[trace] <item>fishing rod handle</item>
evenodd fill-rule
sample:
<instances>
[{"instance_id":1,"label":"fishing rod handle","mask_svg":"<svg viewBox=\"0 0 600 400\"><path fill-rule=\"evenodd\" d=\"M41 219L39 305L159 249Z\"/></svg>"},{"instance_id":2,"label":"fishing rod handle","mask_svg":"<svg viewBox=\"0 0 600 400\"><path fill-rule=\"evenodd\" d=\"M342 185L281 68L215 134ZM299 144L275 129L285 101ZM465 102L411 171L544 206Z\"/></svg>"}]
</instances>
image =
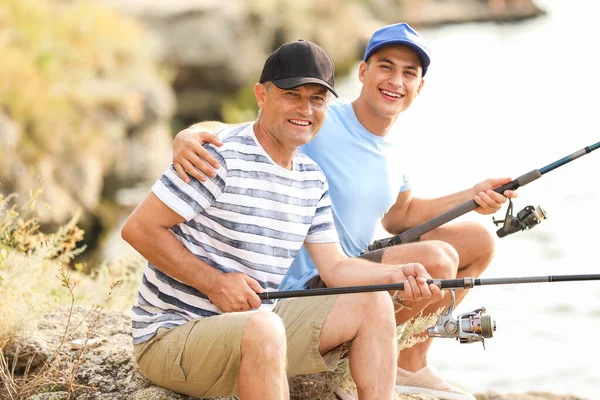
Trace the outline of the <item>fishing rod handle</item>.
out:
<instances>
[{"instance_id":1,"label":"fishing rod handle","mask_svg":"<svg viewBox=\"0 0 600 400\"><path fill-rule=\"evenodd\" d=\"M494 189L495 192L502 194L507 190L515 190L522 186L524 186L540 178L541 178L542 174L538 168L527 173L522 175L508 183L499 187Z\"/></svg>"},{"instance_id":2,"label":"fishing rod handle","mask_svg":"<svg viewBox=\"0 0 600 400\"><path fill-rule=\"evenodd\" d=\"M395 236L382 239L376 240L368 246L367 250L372 251L400 244L412 243L413 242L418 241L421 235L442 225L449 221L477 208L477 204L473 199L455 208L424 223Z\"/></svg>"}]
</instances>

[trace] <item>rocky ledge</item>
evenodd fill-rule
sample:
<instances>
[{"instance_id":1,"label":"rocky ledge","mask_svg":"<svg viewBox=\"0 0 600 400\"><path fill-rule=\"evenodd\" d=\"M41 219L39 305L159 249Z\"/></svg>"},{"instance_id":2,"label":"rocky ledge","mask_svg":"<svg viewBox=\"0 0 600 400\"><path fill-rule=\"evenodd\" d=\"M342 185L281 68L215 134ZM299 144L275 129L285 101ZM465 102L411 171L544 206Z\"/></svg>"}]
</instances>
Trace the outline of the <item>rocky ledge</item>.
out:
<instances>
[{"instance_id":1,"label":"rocky ledge","mask_svg":"<svg viewBox=\"0 0 600 400\"><path fill-rule=\"evenodd\" d=\"M116 311L105 311L96 317L87 307L78 306L73 309L70 327L71 334L66 339L59 355L55 356L56 350L64 335L66 322L68 318L68 309L58 309L48 315L39 322L36 329L29 334L16 337L2 350L10 365L16 359L16 376L26 368L27 363L31 362L30 369L33 373L40 370L47 361L51 360L52 370L47 374L49 378L54 377L56 383L51 387L52 392L17 398L31 400L66 400L70 394L64 390L64 382L72 380L75 390L69 399L87 400L189 400L189 398L152 385L141 373L134 363L130 332L130 319L128 313ZM319 374L306 377L293 378L290 382L292 400L335 400L332 383L337 378L332 374ZM478 400L585 400L574 396L563 396L547 393L503 394L490 392L476 395ZM428 395L397 396L401 400L413 399L426 400L436 400ZM87 336L89 345L83 352L80 346ZM219 400L236 400L232 397Z\"/></svg>"}]
</instances>

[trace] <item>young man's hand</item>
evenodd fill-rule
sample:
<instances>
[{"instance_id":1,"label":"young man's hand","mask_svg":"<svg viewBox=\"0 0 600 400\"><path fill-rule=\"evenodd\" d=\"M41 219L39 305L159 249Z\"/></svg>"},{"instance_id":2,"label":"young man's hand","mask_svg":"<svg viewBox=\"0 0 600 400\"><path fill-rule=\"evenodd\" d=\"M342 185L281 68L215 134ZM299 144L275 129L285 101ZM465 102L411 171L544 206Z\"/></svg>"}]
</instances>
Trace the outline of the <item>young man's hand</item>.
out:
<instances>
[{"instance_id":1,"label":"young man's hand","mask_svg":"<svg viewBox=\"0 0 600 400\"><path fill-rule=\"evenodd\" d=\"M472 190L474 194L473 198L478 205L475 211L484 215L496 213L509 198L517 198L517 191L507 190L502 194L498 193L493 190L498 187L510 182L512 178L501 178L499 179L488 179L475 185Z\"/></svg>"},{"instance_id":2,"label":"young man's hand","mask_svg":"<svg viewBox=\"0 0 600 400\"><path fill-rule=\"evenodd\" d=\"M207 176L215 177L216 173L214 169L219 169L219 162L202 146L206 143L210 143L218 147L222 146L222 143L217 136L207 131L208 128L202 124L196 124L179 132L176 136L173 143L173 163L179 177L189 184L190 179L188 174L203 182L207 180Z\"/></svg>"}]
</instances>

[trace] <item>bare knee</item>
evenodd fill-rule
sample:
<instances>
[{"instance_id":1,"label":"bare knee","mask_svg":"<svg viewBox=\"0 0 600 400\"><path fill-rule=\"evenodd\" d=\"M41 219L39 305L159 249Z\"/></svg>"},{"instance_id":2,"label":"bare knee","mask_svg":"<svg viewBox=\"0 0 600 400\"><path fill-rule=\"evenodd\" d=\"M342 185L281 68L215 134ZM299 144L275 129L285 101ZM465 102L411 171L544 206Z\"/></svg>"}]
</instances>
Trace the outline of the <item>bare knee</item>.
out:
<instances>
[{"instance_id":1,"label":"bare knee","mask_svg":"<svg viewBox=\"0 0 600 400\"><path fill-rule=\"evenodd\" d=\"M429 245L428 254L428 262L424 265L428 272L433 278L444 279L448 279L455 278L457 273L459 262L459 255L455 248L449 244L445 242L437 240L431 240L433 241L424 242Z\"/></svg>"},{"instance_id":2,"label":"bare knee","mask_svg":"<svg viewBox=\"0 0 600 400\"><path fill-rule=\"evenodd\" d=\"M388 292L371 292L369 293L363 293L359 294L359 300L361 305L360 312L363 325L379 325L383 332L389 330L395 334L395 316L393 302Z\"/></svg>"},{"instance_id":3,"label":"bare knee","mask_svg":"<svg viewBox=\"0 0 600 400\"><path fill-rule=\"evenodd\" d=\"M384 264L400 264L412 262L417 262L422 264L433 278L449 279L455 277L459 266L459 254L453 246L441 240L425 240L418 243L390 247L386 248L382 261Z\"/></svg>"},{"instance_id":4,"label":"bare knee","mask_svg":"<svg viewBox=\"0 0 600 400\"><path fill-rule=\"evenodd\" d=\"M476 264L480 266L480 273L484 270L491 261L495 252L495 245L496 243L495 238L489 230L479 223L472 222L467 224L468 234L471 239L471 245L473 253L473 264Z\"/></svg>"},{"instance_id":5,"label":"bare knee","mask_svg":"<svg viewBox=\"0 0 600 400\"><path fill-rule=\"evenodd\" d=\"M469 238L470 242L475 246L482 251L493 251L495 247L495 239L492 233L485 227L481 224L476 222L463 222L462 224L458 225L460 230L461 234Z\"/></svg>"},{"instance_id":6,"label":"bare knee","mask_svg":"<svg viewBox=\"0 0 600 400\"><path fill-rule=\"evenodd\" d=\"M261 360L278 361L285 361L286 349L286 339L285 328L282 321L278 315L272 312L266 311L258 311L247 322L242 335L241 347L242 359L246 356L250 356L253 358L260 358Z\"/></svg>"}]
</instances>

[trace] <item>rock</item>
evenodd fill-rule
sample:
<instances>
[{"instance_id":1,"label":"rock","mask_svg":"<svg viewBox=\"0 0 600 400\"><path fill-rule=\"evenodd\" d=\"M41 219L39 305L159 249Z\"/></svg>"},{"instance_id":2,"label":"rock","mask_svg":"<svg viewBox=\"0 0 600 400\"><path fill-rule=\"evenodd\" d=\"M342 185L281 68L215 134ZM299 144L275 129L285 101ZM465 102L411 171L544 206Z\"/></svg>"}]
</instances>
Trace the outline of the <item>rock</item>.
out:
<instances>
[{"instance_id":1,"label":"rock","mask_svg":"<svg viewBox=\"0 0 600 400\"><path fill-rule=\"evenodd\" d=\"M156 386L152 386L147 388L137 391L134 396L128 397L128 400L183 400L189 398L187 397Z\"/></svg>"},{"instance_id":2,"label":"rock","mask_svg":"<svg viewBox=\"0 0 600 400\"><path fill-rule=\"evenodd\" d=\"M62 392L56 392L40 394L35 395L28 398L27 400L63 400L67 399L68 396L68 392L64 392L60 391Z\"/></svg>"},{"instance_id":3,"label":"rock","mask_svg":"<svg viewBox=\"0 0 600 400\"><path fill-rule=\"evenodd\" d=\"M73 366L77 364L74 383L81 389L74 398L81 400L186 400L191 398L155 386L143 376L135 364L131 339L129 313L116 311L104 311L96 321L96 314L87 307L75 306L71 316L71 328L79 326L68 338L60 354L60 361L53 364L62 371L73 371ZM45 361L51 358L59 344L63 334L68 316L68 309L60 308L51 313L38 322L37 327L30 335L18 335L4 351L7 358L13 357L15 348L28 349L29 355L35 359L31 366L33 372L42 366ZM333 391L323 392L332 388L326 381L328 374L315 374L314 378L300 377L292 378L290 384L292 389L291 400L336 400ZM70 348L69 341L76 339L84 339L88 334L93 338L108 338L94 347L82 352ZM65 391L31 396L28 400L66 399ZM221 397L214 400L239 400L234 397ZM83 354L79 363L79 354ZM28 362L23 358L22 363Z\"/></svg>"},{"instance_id":4,"label":"rock","mask_svg":"<svg viewBox=\"0 0 600 400\"><path fill-rule=\"evenodd\" d=\"M83 400L190 400L190 397L178 394L154 385L143 376L135 364L130 333L130 322L129 313L117 311L104 311L99 317L87 307L75 306L71 318L71 329L78 326L70 336L61 352L60 362L52 365L68 374L77 363L74 382L79 389L72 399ZM63 307L55 310L38 322L37 328L29 336L23 335L14 338L10 345L3 349L4 355L10 358L15 348L26 349L34 359L31 368L34 373L55 351L63 335L69 311ZM291 400L336 400L333 390L332 379L340 379L333 375L324 373L290 379ZM489 392L476 395L478 400L585 400L575 396L563 396L550 393L502 394ZM68 342L74 339L85 339L87 334L91 338L108 338L94 347L86 350L79 361L80 351L70 349ZM67 398L67 393L63 391L33 395L27 400L63 400ZM437 398L422 394L396 396L397 400L435 400ZM238 400L236 396L223 397L213 400Z\"/></svg>"},{"instance_id":5,"label":"rock","mask_svg":"<svg viewBox=\"0 0 600 400\"><path fill-rule=\"evenodd\" d=\"M17 371L24 371L29 363L30 368L34 370L42 366L45 362L51 358L53 352L53 348L46 341L39 337L23 336L17 336L2 350L12 368L13 363L16 362L15 367Z\"/></svg>"}]
</instances>

